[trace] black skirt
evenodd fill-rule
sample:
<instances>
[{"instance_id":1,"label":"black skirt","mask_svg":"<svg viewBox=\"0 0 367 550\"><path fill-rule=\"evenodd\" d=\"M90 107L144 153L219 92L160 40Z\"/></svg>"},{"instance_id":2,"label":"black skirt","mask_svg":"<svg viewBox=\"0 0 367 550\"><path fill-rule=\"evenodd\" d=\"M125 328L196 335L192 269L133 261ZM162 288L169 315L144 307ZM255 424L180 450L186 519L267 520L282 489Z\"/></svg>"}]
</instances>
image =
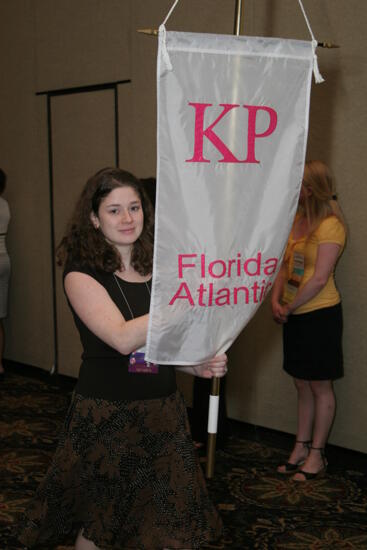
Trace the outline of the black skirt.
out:
<instances>
[{"instance_id":1,"label":"black skirt","mask_svg":"<svg viewBox=\"0 0 367 550\"><path fill-rule=\"evenodd\" d=\"M149 550L165 548L198 548L221 535L221 521L208 495L189 431L185 405L180 393L176 392L167 398L126 402L114 402L75 396L68 413L57 450L50 468L28 509L19 538L26 547L61 542L68 533L75 536L81 528L85 537L104 549L130 549Z\"/></svg>"},{"instance_id":2,"label":"black skirt","mask_svg":"<svg viewBox=\"0 0 367 550\"><path fill-rule=\"evenodd\" d=\"M298 315L290 315L287 322L283 326L283 346L284 360L283 367L286 372L295 378L306 380L334 380L343 376L342 331L343 327L342 310L340 303L335 306L324 308Z\"/></svg>"}]
</instances>

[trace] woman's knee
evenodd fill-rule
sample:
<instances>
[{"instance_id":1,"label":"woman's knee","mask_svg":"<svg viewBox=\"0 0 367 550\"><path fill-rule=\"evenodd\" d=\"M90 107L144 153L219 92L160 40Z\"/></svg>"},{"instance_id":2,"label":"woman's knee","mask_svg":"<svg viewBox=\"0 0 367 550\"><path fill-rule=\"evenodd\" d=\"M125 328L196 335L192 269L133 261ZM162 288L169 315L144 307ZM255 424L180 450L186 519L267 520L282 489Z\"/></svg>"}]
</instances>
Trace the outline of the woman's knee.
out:
<instances>
[{"instance_id":1,"label":"woman's knee","mask_svg":"<svg viewBox=\"0 0 367 550\"><path fill-rule=\"evenodd\" d=\"M310 383L309 381L295 378L294 379L293 378L294 384L298 392L309 392L310 390Z\"/></svg>"},{"instance_id":2,"label":"woman's knee","mask_svg":"<svg viewBox=\"0 0 367 550\"><path fill-rule=\"evenodd\" d=\"M319 381L310 381L310 387L312 392L315 396L334 395L333 386L333 385L331 380L321 380Z\"/></svg>"}]
</instances>

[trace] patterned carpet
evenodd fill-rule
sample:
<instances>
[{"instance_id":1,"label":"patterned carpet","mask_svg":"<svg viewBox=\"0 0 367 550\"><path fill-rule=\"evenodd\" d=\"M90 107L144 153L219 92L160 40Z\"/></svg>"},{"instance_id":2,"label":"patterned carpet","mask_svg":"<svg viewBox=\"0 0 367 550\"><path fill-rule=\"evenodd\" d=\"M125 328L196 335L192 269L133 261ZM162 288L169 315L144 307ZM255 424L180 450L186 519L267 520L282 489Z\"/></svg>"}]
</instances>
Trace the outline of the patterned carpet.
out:
<instances>
[{"instance_id":1,"label":"patterned carpet","mask_svg":"<svg viewBox=\"0 0 367 550\"><path fill-rule=\"evenodd\" d=\"M257 430L255 437L251 431L240 438L236 429L224 449L217 452L215 477L208 484L211 495L221 512L226 527L222 541L207 548L241 550L247 549L274 550L321 550L333 548L346 550L367 549L367 475L363 468L363 460L367 463L366 455L328 448L329 468L326 477L309 482L297 484L275 473L277 463L287 458L287 452L282 444L277 446L277 438L261 436L268 433ZM0 496L0 550L18 550L22 547L16 541L16 530L20 515L45 472L56 445L58 431L70 398L71 387L64 383L60 385L57 378L26 376L14 371L8 372L6 378L0 382L1 401L0 408L1 459L0 466L1 491ZM61 541L65 546L58 546L56 550L72 550L74 541Z\"/></svg>"}]
</instances>

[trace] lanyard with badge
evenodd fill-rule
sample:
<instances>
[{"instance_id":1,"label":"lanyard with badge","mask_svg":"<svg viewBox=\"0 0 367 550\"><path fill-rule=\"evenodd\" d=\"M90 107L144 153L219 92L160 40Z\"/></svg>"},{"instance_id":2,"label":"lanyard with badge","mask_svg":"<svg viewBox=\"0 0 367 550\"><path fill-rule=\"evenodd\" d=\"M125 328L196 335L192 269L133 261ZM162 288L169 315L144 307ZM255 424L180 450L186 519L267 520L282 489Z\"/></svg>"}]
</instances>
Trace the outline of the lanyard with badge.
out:
<instances>
[{"instance_id":1,"label":"lanyard with badge","mask_svg":"<svg viewBox=\"0 0 367 550\"><path fill-rule=\"evenodd\" d=\"M135 351L130 354L129 359L128 372L136 374L157 374L159 371L159 367L156 363L147 362L145 359L145 346ZM126 296L115 274L113 274L114 279L127 306L130 313L132 319L135 318L133 314L132 310ZM151 293L147 282L144 283L150 298Z\"/></svg>"},{"instance_id":2,"label":"lanyard with badge","mask_svg":"<svg viewBox=\"0 0 367 550\"><path fill-rule=\"evenodd\" d=\"M282 301L287 304L292 303L295 298L304 275L305 263L304 251L305 245L305 241L301 247L299 241L293 244L294 249L293 254L293 260L292 271L290 276L285 286ZM297 251L295 248L297 245Z\"/></svg>"}]
</instances>

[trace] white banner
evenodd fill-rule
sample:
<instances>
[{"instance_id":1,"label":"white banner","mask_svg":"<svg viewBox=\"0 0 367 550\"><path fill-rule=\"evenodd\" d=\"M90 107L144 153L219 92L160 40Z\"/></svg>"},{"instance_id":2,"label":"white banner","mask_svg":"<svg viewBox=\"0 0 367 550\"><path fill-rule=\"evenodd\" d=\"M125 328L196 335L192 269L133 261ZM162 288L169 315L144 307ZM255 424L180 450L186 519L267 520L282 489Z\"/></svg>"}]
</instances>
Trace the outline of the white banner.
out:
<instances>
[{"instance_id":1,"label":"white banner","mask_svg":"<svg viewBox=\"0 0 367 550\"><path fill-rule=\"evenodd\" d=\"M147 359L162 364L188 364L197 363L227 350L264 300L278 269L297 206L304 165L308 124L309 102L314 53L312 43L304 41L171 32L160 29L158 60L158 147L156 225L152 296L147 346Z\"/></svg>"}]
</instances>

